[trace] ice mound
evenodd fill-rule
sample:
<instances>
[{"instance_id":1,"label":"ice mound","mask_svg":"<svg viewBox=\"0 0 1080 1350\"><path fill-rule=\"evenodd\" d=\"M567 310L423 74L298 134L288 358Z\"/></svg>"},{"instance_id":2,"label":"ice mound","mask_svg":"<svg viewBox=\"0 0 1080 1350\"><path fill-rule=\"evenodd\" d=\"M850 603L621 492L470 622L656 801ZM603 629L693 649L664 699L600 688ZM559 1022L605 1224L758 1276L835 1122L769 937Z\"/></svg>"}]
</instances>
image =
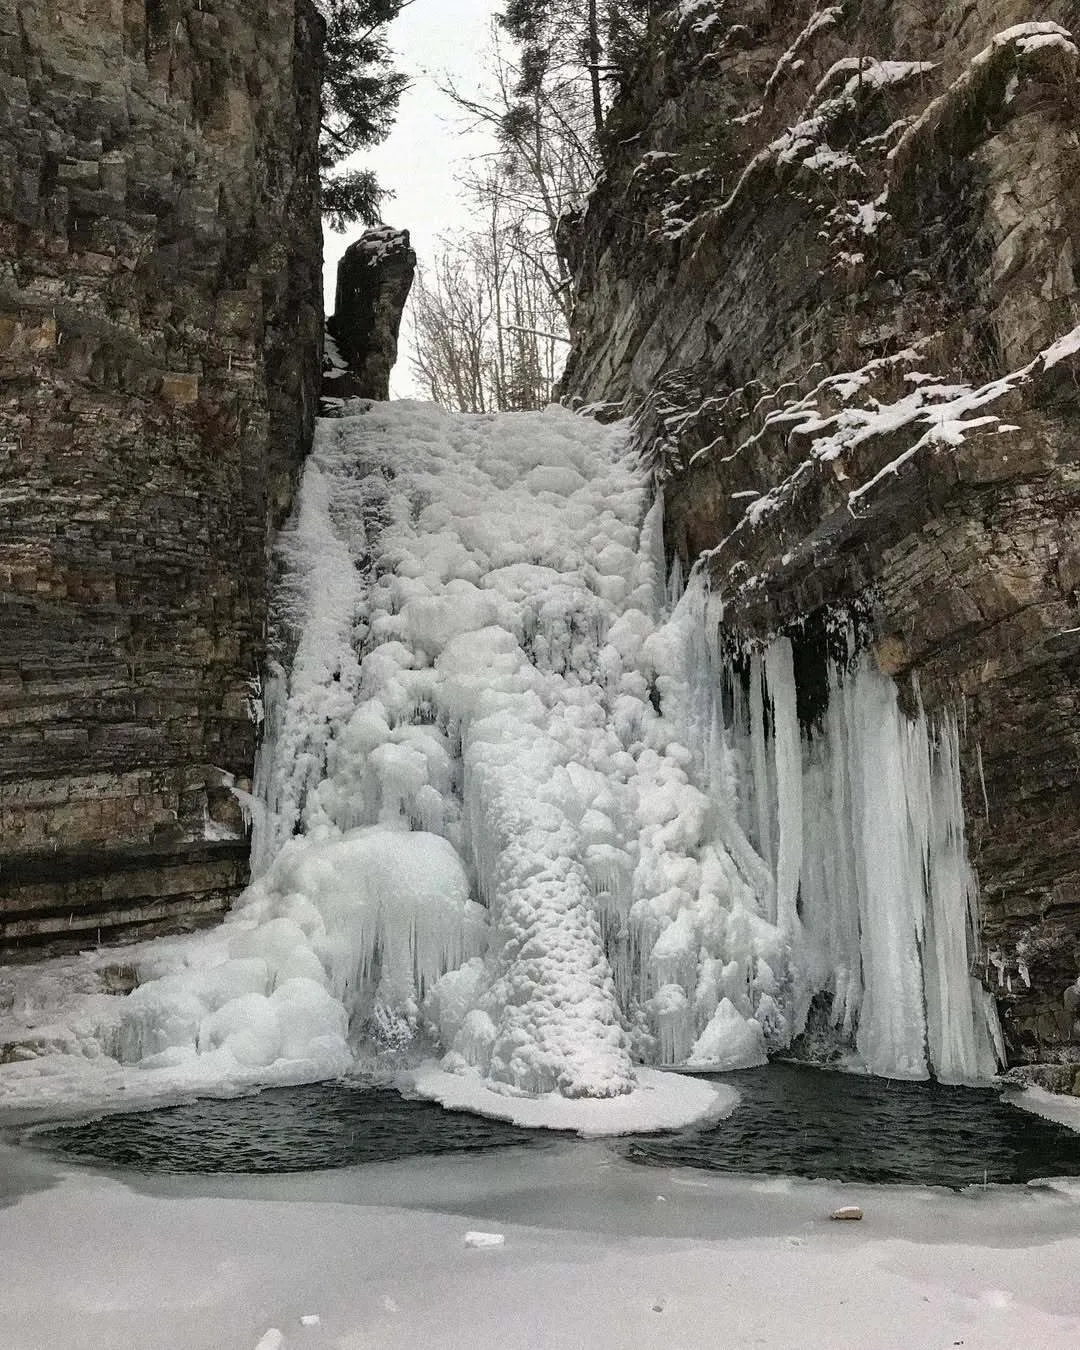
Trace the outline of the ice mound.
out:
<instances>
[{"instance_id":1,"label":"ice mound","mask_svg":"<svg viewBox=\"0 0 1080 1350\"><path fill-rule=\"evenodd\" d=\"M249 891L222 931L227 939L222 960L169 974L140 985L124 1002L108 1048L119 1062L150 1068L174 1067L195 1056L217 1056L223 1071L301 1061L346 1066L351 1060L347 1044L350 1020L370 1027L376 1037L409 1039L418 1022L421 1001L440 976L468 961L484 945L484 911L470 899L468 877L454 848L440 836L367 827L325 841L296 837L284 846L271 868Z\"/></svg>"},{"instance_id":2,"label":"ice mound","mask_svg":"<svg viewBox=\"0 0 1080 1350\"><path fill-rule=\"evenodd\" d=\"M533 1097L495 1091L477 1073L451 1074L429 1062L400 1077L397 1084L405 1094L435 1101L450 1110L466 1110L526 1127L574 1132L586 1138L673 1130L726 1117L738 1106L739 1092L729 1085L709 1082L681 1074L638 1068L633 1090L615 1097L570 1099L556 1093Z\"/></svg>"},{"instance_id":3,"label":"ice mound","mask_svg":"<svg viewBox=\"0 0 1080 1350\"><path fill-rule=\"evenodd\" d=\"M723 998L693 1046L686 1062L689 1067L726 1071L761 1066L767 1063L765 1038L760 1024L754 1019L743 1019L729 999Z\"/></svg>"}]
</instances>

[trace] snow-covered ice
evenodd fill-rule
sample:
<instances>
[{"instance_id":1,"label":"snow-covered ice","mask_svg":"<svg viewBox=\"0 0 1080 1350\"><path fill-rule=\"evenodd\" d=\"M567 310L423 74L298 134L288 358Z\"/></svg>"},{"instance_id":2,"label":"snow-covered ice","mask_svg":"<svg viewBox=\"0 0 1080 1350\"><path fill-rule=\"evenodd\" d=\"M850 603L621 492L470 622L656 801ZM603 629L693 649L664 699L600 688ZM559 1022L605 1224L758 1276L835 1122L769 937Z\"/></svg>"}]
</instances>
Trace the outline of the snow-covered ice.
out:
<instances>
[{"instance_id":1,"label":"snow-covered ice","mask_svg":"<svg viewBox=\"0 0 1080 1350\"><path fill-rule=\"evenodd\" d=\"M1071 1350L1080 1340L1078 1193L1072 1185L974 1188L966 1192L789 1181L633 1166L599 1143L576 1143L547 1149L421 1160L321 1173L267 1177L130 1178L56 1169L52 1161L0 1148L0 1344L13 1350L253 1350L272 1327L289 1350L415 1350L419 1345L448 1350L660 1350L711 1343L793 1350L908 1350L912 1347ZM506 1242L486 1251L465 1244L467 1232L500 1233ZM862 1223L834 1224L829 1214L850 1203L864 1209Z\"/></svg>"},{"instance_id":2,"label":"snow-covered ice","mask_svg":"<svg viewBox=\"0 0 1080 1350\"><path fill-rule=\"evenodd\" d=\"M732 1086L638 1067L631 1092L599 1099L561 1097L558 1093L536 1096L493 1091L477 1073L450 1073L430 1062L400 1075L397 1085L409 1095L435 1101L451 1110L466 1110L525 1127L569 1131L588 1138L670 1130L725 1117L738 1105L739 1094Z\"/></svg>"}]
</instances>

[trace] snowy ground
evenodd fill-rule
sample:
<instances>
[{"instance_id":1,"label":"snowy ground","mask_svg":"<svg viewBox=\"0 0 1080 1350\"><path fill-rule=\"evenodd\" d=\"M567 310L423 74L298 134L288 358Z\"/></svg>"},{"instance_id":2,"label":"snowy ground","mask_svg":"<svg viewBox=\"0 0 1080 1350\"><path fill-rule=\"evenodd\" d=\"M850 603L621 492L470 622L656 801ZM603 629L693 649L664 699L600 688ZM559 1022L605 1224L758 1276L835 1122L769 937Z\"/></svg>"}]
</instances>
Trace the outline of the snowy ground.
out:
<instances>
[{"instance_id":1,"label":"snowy ground","mask_svg":"<svg viewBox=\"0 0 1080 1350\"><path fill-rule=\"evenodd\" d=\"M10 1350L328 1350L456 1350L622 1350L767 1347L774 1350L1070 1349L1080 1343L1080 1193L1075 1184L951 1192L727 1177L628 1165L602 1144L371 1166L347 1171L261 1178L121 1178L55 1169L50 1161L0 1147L0 1344ZM865 1210L862 1223L830 1223L832 1208L856 1202ZM499 1245L476 1245L475 1233L503 1235Z\"/></svg>"}]
</instances>

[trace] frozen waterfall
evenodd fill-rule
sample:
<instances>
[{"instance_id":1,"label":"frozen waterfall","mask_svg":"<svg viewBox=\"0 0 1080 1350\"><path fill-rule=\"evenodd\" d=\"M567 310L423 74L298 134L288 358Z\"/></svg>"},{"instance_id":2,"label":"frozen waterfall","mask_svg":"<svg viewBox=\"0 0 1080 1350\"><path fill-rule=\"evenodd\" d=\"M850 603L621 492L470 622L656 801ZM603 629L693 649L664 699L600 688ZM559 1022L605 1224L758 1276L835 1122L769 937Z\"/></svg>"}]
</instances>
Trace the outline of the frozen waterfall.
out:
<instances>
[{"instance_id":1,"label":"frozen waterfall","mask_svg":"<svg viewBox=\"0 0 1080 1350\"><path fill-rule=\"evenodd\" d=\"M822 707L808 728L800 714L792 641L781 637L763 652L732 654L700 577L664 576L660 517L619 427L605 427L555 407L537 415L450 416L429 405L395 402L321 423L293 519L281 538L278 619L292 658L263 688L265 731L253 803L255 880L230 920L234 937L216 981L184 972L136 991L117 1040L127 1061L165 1053L323 1054L337 1064L361 1043L387 1051L434 1050L445 1068L503 1092L614 1098L633 1090L636 1062L730 1068L758 1064L804 1035L878 1074L972 1080L995 1070L993 1006L973 976L975 885L964 847L957 721L904 715L891 680L841 652L821 671Z\"/></svg>"}]
</instances>

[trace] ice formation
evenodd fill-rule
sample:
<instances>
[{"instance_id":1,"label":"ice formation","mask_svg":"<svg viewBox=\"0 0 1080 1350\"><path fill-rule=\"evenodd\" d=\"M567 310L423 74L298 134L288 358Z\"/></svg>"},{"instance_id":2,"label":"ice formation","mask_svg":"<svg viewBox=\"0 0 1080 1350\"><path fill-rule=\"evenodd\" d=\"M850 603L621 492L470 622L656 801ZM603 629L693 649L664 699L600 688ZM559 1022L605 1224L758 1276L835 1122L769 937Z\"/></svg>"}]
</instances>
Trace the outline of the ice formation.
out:
<instances>
[{"instance_id":1,"label":"ice formation","mask_svg":"<svg viewBox=\"0 0 1080 1350\"><path fill-rule=\"evenodd\" d=\"M822 705L809 727L800 712L792 639L781 636L765 650L739 654L724 643L719 603L697 575L664 577L660 501L649 503L645 476L626 451L626 432L559 409L505 416L450 416L431 406L398 401L323 422L281 550L280 622L292 641L292 663L264 684L264 739L256 781L252 885L215 939L140 973L143 982L108 1025L104 1048L124 1065L219 1067L221 1074L300 1064L338 1071L362 1043L386 1051L434 1049L442 1068L491 1093L615 1099L641 1091L634 1062L720 1069L757 1065L807 1031L880 1074L974 1079L994 1071L991 1006L971 974L974 884L964 847L957 721L903 713L893 683L840 641L821 676Z\"/></svg>"}]
</instances>

